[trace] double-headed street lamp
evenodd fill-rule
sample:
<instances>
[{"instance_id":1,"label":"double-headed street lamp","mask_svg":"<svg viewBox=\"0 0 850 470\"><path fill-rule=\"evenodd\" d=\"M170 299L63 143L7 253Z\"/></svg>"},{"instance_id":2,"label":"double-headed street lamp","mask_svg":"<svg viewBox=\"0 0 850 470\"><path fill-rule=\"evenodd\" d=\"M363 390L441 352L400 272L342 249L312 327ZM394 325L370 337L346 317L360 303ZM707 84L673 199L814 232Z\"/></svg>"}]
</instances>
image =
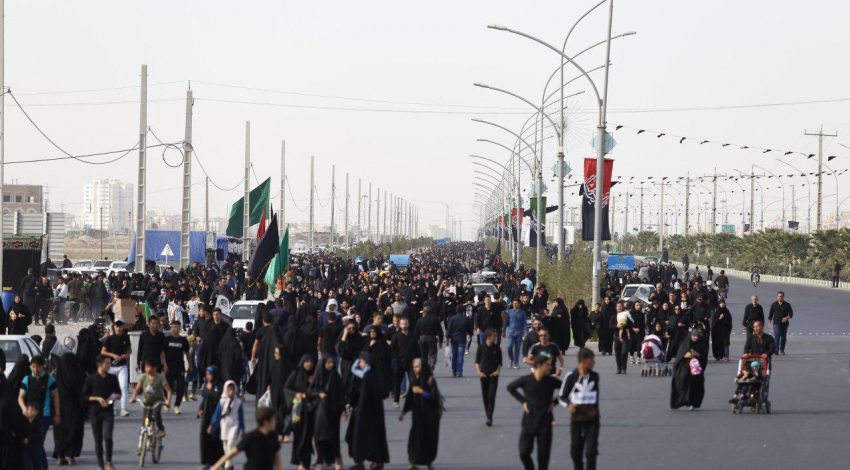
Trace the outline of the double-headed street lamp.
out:
<instances>
[{"instance_id":1,"label":"double-headed street lamp","mask_svg":"<svg viewBox=\"0 0 850 470\"><path fill-rule=\"evenodd\" d=\"M595 215L594 220L593 280L592 285L592 298L594 303L599 299L599 273L601 265L602 209L604 190L604 161L605 149L604 145L607 132L607 122L606 118L608 101L607 96L610 61L610 48L613 12L613 0L609 0L609 8L604 80L603 91L601 95L595 83L584 69L562 51L547 43L528 34L498 25L491 25L487 28L510 32L525 37L549 48L562 57L562 66L566 63L570 63L584 75L590 84L596 96L599 113L597 144ZM564 180L563 165L564 161L563 146L559 145L558 154L558 195L560 216L559 233L558 259L562 261L564 253L563 236L563 192Z\"/></svg>"}]
</instances>

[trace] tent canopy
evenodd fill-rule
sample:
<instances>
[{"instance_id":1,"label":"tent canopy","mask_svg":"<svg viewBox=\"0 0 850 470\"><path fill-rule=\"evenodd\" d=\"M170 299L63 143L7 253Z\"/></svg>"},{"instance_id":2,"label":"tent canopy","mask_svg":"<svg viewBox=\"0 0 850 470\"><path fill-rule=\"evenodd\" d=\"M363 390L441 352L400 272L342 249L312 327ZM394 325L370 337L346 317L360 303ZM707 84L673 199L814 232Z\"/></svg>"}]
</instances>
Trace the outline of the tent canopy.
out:
<instances>
[{"instance_id":1,"label":"tent canopy","mask_svg":"<svg viewBox=\"0 0 850 470\"><path fill-rule=\"evenodd\" d=\"M145 230L145 261L165 261L166 257L162 253L166 245L168 244L175 256L168 256L169 260L179 260L180 244L180 231L154 230ZM206 233L202 231L190 231L190 262L205 262L206 258ZM217 235L216 240L217 252L223 253L224 258L217 260L220 261L226 258L228 253L227 240L227 236ZM135 238L134 238L128 259L135 260L136 251Z\"/></svg>"}]
</instances>

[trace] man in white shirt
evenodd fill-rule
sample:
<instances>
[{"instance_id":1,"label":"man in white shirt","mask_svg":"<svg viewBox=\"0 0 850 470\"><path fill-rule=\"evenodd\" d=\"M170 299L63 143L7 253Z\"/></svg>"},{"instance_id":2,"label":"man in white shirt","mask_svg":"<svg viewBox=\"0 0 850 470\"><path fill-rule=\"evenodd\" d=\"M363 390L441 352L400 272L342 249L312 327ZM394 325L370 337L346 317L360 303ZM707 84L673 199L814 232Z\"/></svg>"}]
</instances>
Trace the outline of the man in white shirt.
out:
<instances>
[{"instance_id":1,"label":"man in white shirt","mask_svg":"<svg viewBox=\"0 0 850 470\"><path fill-rule=\"evenodd\" d=\"M59 277L57 286L54 290L56 300L55 307L53 314L53 319L56 323L65 324L65 320L63 318L64 307L69 295L67 285L62 277Z\"/></svg>"}]
</instances>

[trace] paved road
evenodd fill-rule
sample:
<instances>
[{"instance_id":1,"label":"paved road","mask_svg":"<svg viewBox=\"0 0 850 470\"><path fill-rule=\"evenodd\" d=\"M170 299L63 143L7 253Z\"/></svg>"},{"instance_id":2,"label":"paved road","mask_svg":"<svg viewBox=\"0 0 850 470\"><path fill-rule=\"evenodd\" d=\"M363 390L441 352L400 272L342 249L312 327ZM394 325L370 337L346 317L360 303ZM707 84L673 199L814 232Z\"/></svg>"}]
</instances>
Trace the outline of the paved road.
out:
<instances>
[{"instance_id":1,"label":"paved road","mask_svg":"<svg viewBox=\"0 0 850 470\"><path fill-rule=\"evenodd\" d=\"M626 376L616 375L613 357L596 358L602 384L602 420L599 468L669 469L677 468L710 469L735 467L757 469L850 469L850 448L846 445L850 429L850 320L847 306L850 296L846 291L811 286L785 285L764 282L754 289L744 279L734 278L729 305L735 324L739 326L743 308L752 292L758 294L766 305L773 301L778 290L782 289L795 310L786 356L775 359L771 395L773 415L733 415L727 402L733 392L736 363L709 363L706 372L706 398L702 409L695 412L669 410L670 378L642 378L634 365ZM447 377L448 369L439 364L437 376L446 401L437 469L521 469L516 448L521 412L518 404L509 397L504 386L521 371L506 371L498 394L494 428L485 427L477 379ZM167 436L160 469L197 468L199 424L189 406L184 406L183 416L166 416ZM131 417L117 419L115 463L119 469L138 465L134 450L140 415L136 410ZM410 422L398 423L396 412L387 401L387 422L392 464L387 468L407 468L406 445ZM558 408L551 467L555 469L573 468L569 459L568 414ZM87 427L85 450L78 462L83 469L94 467L93 446ZM733 353L743 348L742 330L737 327L732 342ZM474 376L471 353L465 368L469 377ZM290 446L283 447L285 463L290 456ZM568 360L572 365L575 348L568 350ZM52 437L46 447L52 450Z\"/></svg>"}]
</instances>

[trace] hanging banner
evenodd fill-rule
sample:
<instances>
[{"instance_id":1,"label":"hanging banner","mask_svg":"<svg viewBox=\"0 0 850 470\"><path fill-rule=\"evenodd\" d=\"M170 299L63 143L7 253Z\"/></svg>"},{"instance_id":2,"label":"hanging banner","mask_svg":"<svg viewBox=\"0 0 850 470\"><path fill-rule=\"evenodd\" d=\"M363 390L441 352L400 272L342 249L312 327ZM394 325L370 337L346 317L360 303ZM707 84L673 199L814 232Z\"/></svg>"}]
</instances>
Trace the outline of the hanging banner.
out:
<instances>
[{"instance_id":1,"label":"hanging banner","mask_svg":"<svg viewBox=\"0 0 850 470\"><path fill-rule=\"evenodd\" d=\"M519 240L518 236L523 220L523 213L521 209L518 215L517 212L517 208L512 208L511 213L511 232L514 240Z\"/></svg>"},{"instance_id":2,"label":"hanging banner","mask_svg":"<svg viewBox=\"0 0 850 470\"><path fill-rule=\"evenodd\" d=\"M590 241L594 240L594 224L596 197L596 158L585 158L584 167L584 182L581 188L582 198L582 239L586 241ZM613 164L613 160L607 159L604 162L604 176L602 208L602 240L611 240L609 217L609 202Z\"/></svg>"},{"instance_id":3,"label":"hanging banner","mask_svg":"<svg viewBox=\"0 0 850 470\"><path fill-rule=\"evenodd\" d=\"M530 208L529 212L531 220L531 223L528 241L529 246L536 247L538 242L538 235L537 231L538 225L536 220L537 216L538 198L535 197L530 199ZM541 218L540 229L542 244L541 246L545 246L546 240L546 197L542 197L541 200L542 205L541 210Z\"/></svg>"}]
</instances>

